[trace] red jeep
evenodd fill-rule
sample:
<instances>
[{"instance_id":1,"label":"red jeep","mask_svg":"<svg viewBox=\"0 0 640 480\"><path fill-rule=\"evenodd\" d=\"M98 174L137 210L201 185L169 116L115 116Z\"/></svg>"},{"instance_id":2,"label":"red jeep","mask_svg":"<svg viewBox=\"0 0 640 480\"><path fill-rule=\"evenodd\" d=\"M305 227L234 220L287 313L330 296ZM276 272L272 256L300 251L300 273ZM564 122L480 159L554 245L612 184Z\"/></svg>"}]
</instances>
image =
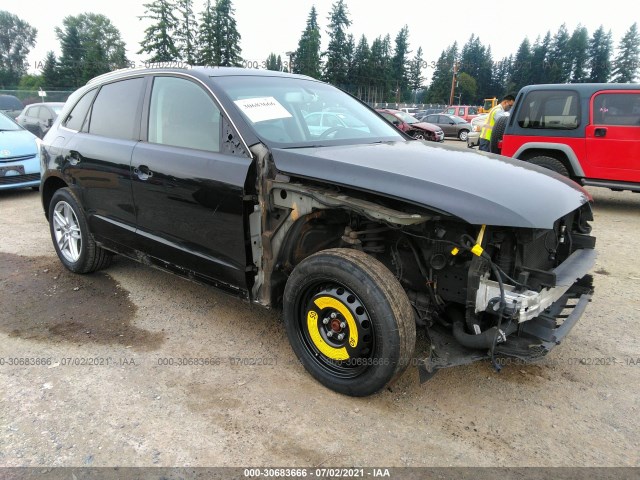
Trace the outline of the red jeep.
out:
<instances>
[{"instance_id":1,"label":"red jeep","mask_svg":"<svg viewBox=\"0 0 640 480\"><path fill-rule=\"evenodd\" d=\"M640 84L557 84L553 85L533 85L525 87L519 92L511 115L498 120L492 134L491 151L548 168L571 178L583 185L606 187L615 190L625 190L640 191Z\"/></svg>"}]
</instances>

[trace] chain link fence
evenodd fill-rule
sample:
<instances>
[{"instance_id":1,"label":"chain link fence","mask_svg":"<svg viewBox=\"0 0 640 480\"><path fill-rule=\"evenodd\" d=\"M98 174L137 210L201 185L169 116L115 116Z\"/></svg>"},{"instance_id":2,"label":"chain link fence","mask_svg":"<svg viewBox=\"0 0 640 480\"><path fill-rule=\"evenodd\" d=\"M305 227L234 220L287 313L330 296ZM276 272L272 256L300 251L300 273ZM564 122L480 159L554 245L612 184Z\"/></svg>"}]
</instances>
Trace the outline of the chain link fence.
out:
<instances>
[{"instance_id":1,"label":"chain link fence","mask_svg":"<svg viewBox=\"0 0 640 480\"><path fill-rule=\"evenodd\" d=\"M46 102L65 102L74 90L45 90L46 96L39 96L39 90L23 90L17 89L13 90L9 89L0 89L0 95L9 95L17 97L24 106L35 103Z\"/></svg>"}]
</instances>

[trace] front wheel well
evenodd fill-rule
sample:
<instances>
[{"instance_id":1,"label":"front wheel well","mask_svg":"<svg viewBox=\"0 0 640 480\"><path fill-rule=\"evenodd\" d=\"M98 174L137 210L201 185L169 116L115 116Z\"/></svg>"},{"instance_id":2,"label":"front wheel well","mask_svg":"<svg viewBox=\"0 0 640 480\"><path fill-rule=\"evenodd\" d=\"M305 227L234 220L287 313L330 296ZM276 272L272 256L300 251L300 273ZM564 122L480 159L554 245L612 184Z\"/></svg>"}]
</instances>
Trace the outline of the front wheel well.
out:
<instances>
[{"instance_id":1,"label":"front wheel well","mask_svg":"<svg viewBox=\"0 0 640 480\"><path fill-rule=\"evenodd\" d=\"M53 196L58 189L63 188L68 186L63 180L57 177L49 177L45 182L42 187L42 201L45 217L49 220L49 209Z\"/></svg>"},{"instance_id":2,"label":"front wheel well","mask_svg":"<svg viewBox=\"0 0 640 480\"><path fill-rule=\"evenodd\" d=\"M524 161L527 161L533 158L542 156L546 157L550 157L555 159L562 163L569 173L570 178L575 178L575 173L573 169L570 161L565 153L559 150L549 149L528 149L520 154L517 158Z\"/></svg>"}]
</instances>

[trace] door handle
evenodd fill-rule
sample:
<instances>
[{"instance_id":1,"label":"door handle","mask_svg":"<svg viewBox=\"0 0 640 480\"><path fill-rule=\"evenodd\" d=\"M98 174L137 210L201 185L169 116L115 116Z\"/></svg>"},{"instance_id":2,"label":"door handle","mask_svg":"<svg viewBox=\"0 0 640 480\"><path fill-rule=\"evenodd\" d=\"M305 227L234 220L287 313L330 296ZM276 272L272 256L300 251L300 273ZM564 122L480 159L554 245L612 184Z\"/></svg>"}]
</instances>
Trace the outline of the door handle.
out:
<instances>
[{"instance_id":1,"label":"door handle","mask_svg":"<svg viewBox=\"0 0 640 480\"><path fill-rule=\"evenodd\" d=\"M607 129L605 128L595 128L594 133L594 137L605 137L607 132Z\"/></svg>"},{"instance_id":2,"label":"door handle","mask_svg":"<svg viewBox=\"0 0 640 480\"><path fill-rule=\"evenodd\" d=\"M145 165L140 165L139 167L135 168L134 169L134 174L137 175L140 180L145 181L152 177L153 176L153 172Z\"/></svg>"}]
</instances>

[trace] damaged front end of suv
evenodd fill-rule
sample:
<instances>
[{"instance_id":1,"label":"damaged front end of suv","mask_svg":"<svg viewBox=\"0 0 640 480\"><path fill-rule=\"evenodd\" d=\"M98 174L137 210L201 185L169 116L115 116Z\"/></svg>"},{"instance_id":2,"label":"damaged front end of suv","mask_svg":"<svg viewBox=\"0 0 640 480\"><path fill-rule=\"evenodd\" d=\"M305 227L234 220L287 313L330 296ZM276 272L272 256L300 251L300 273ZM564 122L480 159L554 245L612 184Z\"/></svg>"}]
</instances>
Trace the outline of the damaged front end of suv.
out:
<instances>
[{"instance_id":1,"label":"damaged front end of suv","mask_svg":"<svg viewBox=\"0 0 640 480\"><path fill-rule=\"evenodd\" d=\"M502 159L437 149L433 158L447 158L446 162L425 160L422 142L392 144L331 149L256 150L256 156L262 159L261 208L253 212L254 254L257 274L252 293L263 304L281 304L285 285L297 266L313 254L331 249L354 249L383 264L400 283L412 307L416 326L424 330L431 344L429 356L403 361L418 367L423 381L440 369L495 357L514 357L523 361L536 361L560 343L581 316L593 293L592 278L588 273L595 261L595 237L590 235L592 217L589 194L576 185L532 167ZM334 310L335 323L328 312L329 326L310 336L311 327L305 324L310 351L327 357L324 367L336 377L355 375L356 367L371 360L374 341L362 348L349 348L345 358L335 352L348 341L349 327L339 309ZM325 296L349 307L334 291ZM303 317L309 308L307 303L292 313ZM345 186L345 178L356 178L359 185ZM451 175L455 171L467 171L470 175ZM318 309L319 317L332 309ZM367 330L357 321L354 329ZM394 163L384 159L396 154ZM357 343L362 347L366 332ZM284 298L285 304L296 299Z\"/></svg>"}]
</instances>

